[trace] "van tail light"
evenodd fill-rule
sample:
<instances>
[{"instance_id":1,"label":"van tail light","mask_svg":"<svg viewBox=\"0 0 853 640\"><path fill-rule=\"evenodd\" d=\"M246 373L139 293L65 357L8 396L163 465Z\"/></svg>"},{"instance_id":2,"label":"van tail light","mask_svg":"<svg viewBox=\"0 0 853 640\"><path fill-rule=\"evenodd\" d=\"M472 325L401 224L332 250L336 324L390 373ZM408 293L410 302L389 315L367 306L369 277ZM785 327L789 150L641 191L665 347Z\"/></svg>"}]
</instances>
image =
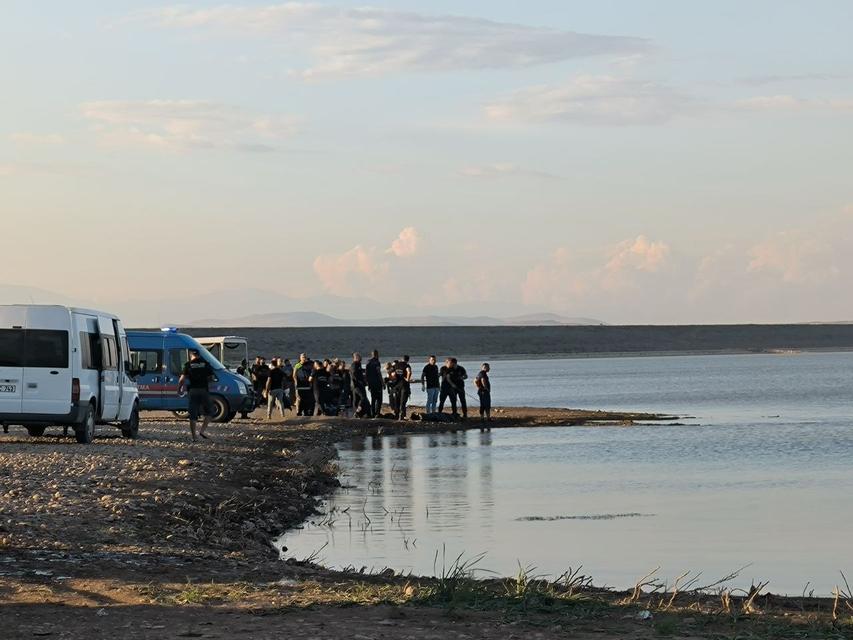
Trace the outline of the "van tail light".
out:
<instances>
[{"instance_id":1,"label":"van tail light","mask_svg":"<svg viewBox=\"0 0 853 640\"><path fill-rule=\"evenodd\" d=\"M80 401L80 380L77 378L73 378L71 386L71 398L72 402L77 403Z\"/></svg>"}]
</instances>

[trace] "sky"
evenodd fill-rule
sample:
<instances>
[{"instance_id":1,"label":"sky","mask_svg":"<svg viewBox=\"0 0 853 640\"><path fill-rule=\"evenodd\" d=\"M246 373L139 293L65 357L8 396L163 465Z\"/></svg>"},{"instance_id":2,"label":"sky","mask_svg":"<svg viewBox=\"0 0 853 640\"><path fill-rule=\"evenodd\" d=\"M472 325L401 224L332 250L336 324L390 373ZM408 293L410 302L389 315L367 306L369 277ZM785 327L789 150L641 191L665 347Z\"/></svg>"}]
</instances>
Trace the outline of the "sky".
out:
<instances>
[{"instance_id":1,"label":"sky","mask_svg":"<svg viewBox=\"0 0 853 640\"><path fill-rule=\"evenodd\" d=\"M625 324L853 321L853 179L853 2L839 1L527 0L412 0L361 2L190 2L4 0L0 7L0 80L0 220L3 224L0 298L40 289L107 308L142 302L166 316L176 301L220 294L223 318L244 315L240 288L256 291L251 311L285 312L291 298L330 296L354 298L362 318L382 305L405 315L482 311L510 315L546 311Z\"/></svg>"}]
</instances>

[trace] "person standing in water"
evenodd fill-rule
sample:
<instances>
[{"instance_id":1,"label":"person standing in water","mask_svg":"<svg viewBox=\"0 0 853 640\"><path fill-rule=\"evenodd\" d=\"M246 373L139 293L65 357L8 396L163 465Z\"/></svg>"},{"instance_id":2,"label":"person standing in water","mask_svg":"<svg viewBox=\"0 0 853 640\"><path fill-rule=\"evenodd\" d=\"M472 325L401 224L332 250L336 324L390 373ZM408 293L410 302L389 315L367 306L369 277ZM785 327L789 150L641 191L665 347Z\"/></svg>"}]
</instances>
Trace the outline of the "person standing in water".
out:
<instances>
[{"instance_id":1,"label":"person standing in water","mask_svg":"<svg viewBox=\"0 0 853 640\"><path fill-rule=\"evenodd\" d=\"M475 385L477 389L479 399L481 420L485 422L491 421L491 386L489 374L490 370L490 365L485 362L475 379Z\"/></svg>"}]
</instances>

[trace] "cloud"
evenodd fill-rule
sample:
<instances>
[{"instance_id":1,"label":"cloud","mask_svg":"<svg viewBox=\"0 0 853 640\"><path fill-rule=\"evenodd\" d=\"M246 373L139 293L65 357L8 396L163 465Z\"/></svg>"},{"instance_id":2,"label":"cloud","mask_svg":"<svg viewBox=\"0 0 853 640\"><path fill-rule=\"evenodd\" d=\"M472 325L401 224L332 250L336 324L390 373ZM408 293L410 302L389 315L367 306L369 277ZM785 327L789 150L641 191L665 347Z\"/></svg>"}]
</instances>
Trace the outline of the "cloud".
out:
<instances>
[{"instance_id":1,"label":"cloud","mask_svg":"<svg viewBox=\"0 0 853 640\"><path fill-rule=\"evenodd\" d=\"M764 241L752 247L749 251L750 261L747 268L749 272L767 274L779 278L782 282L792 284L821 284L836 278L840 275L838 248L829 237L823 234L805 230L788 230L775 233Z\"/></svg>"},{"instance_id":2,"label":"cloud","mask_svg":"<svg viewBox=\"0 0 853 640\"><path fill-rule=\"evenodd\" d=\"M326 291L339 295L352 296L374 289L379 285L389 289L392 266L399 265L399 259L414 257L418 253L420 239L417 230L413 227L407 227L402 230L389 248L383 251L375 247L356 246L340 254L323 254L316 257L313 266L315 273Z\"/></svg>"},{"instance_id":3,"label":"cloud","mask_svg":"<svg viewBox=\"0 0 853 640\"><path fill-rule=\"evenodd\" d=\"M273 151L282 140L295 134L298 129L298 120L292 116L252 114L235 107L212 102L184 100L151 100L147 101L101 101L84 103L81 107L81 114L93 123L100 138L106 144L125 146L138 146L167 150L227 149L254 152Z\"/></svg>"},{"instance_id":4,"label":"cloud","mask_svg":"<svg viewBox=\"0 0 853 640\"><path fill-rule=\"evenodd\" d=\"M739 79L737 83L748 86L765 86L775 84L798 82L825 81L832 81L846 79L848 76L834 74L816 73L806 73L802 74L778 75L760 75L744 77Z\"/></svg>"},{"instance_id":5,"label":"cloud","mask_svg":"<svg viewBox=\"0 0 853 640\"><path fill-rule=\"evenodd\" d=\"M635 270L651 272L657 272L668 258L670 251L669 246L662 242L651 242L645 235L640 235L636 239L624 241L618 245L605 267L608 272L620 272L626 270Z\"/></svg>"},{"instance_id":6,"label":"cloud","mask_svg":"<svg viewBox=\"0 0 853 640\"><path fill-rule=\"evenodd\" d=\"M853 99L805 99L785 94L766 96L757 96L741 100L736 103L735 107L742 110L753 111L800 112L853 112Z\"/></svg>"},{"instance_id":7,"label":"cloud","mask_svg":"<svg viewBox=\"0 0 853 640\"><path fill-rule=\"evenodd\" d=\"M434 15L376 8L348 8L301 2L289 2L264 6L246 7L227 5L202 9L170 7L140 13L131 18L167 28L199 30L203 29L267 39L290 50L305 51L314 64L298 73L306 78L331 76L376 75L405 71L446 71L527 67L596 55L628 55L650 50L649 42L641 38L587 34L542 27L535 27L462 16Z\"/></svg>"},{"instance_id":8,"label":"cloud","mask_svg":"<svg viewBox=\"0 0 853 640\"><path fill-rule=\"evenodd\" d=\"M528 169L509 163L495 163L495 164L468 166L460 170L460 175L471 178L530 178L548 180L559 179L559 176L542 171Z\"/></svg>"},{"instance_id":9,"label":"cloud","mask_svg":"<svg viewBox=\"0 0 853 640\"><path fill-rule=\"evenodd\" d=\"M563 84L531 87L517 91L485 108L485 115L491 122L517 124L557 122L602 125L649 125L666 123L690 111L693 107L692 100L686 95L675 89L654 83L620 77L580 75Z\"/></svg>"},{"instance_id":10,"label":"cloud","mask_svg":"<svg viewBox=\"0 0 853 640\"><path fill-rule=\"evenodd\" d=\"M415 255L418 251L419 239L418 233L414 227L406 227L401 231L399 235L392 243L387 252L399 257L410 257Z\"/></svg>"},{"instance_id":11,"label":"cloud","mask_svg":"<svg viewBox=\"0 0 853 640\"><path fill-rule=\"evenodd\" d=\"M651 241L643 234L633 239L626 240L607 250L590 255L572 251L565 247L557 248L548 259L533 266L527 273L522 284L521 291L523 303L531 305L545 305L553 309L580 311L587 309L597 311L612 304L612 300L621 299L624 305L629 303L630 296L641 296L646 289L655 286L669 258L670 248L665 242Z\"/></svg>"},{"instance_id":12,"label":"cloud","mask_svg":"<svg viewBox=\"0 0 853 640\"><path fill-rule=\"evenodd\" d=\"M64 144L65 140L63 136L59 134L40 134L28 132L17 132L10 134L9 138L13 143L24 146L51 146Z\"/></svg>"},{"instance_id":13,"label":"cloud","mask_svg":"<svg viewBox=\"0 0 853 640\"><path fill-rule=\"evenodd\" d=\"M321 283L326 290L337 295L353 295L361 285L365 283L372 284L376 283L386 276L389 270L389 264L378 260L375 249L366 249L359 244L351 249L339 255L331 254L319 255L314 262L314 270Z\"/></svg>"}]
</instances>

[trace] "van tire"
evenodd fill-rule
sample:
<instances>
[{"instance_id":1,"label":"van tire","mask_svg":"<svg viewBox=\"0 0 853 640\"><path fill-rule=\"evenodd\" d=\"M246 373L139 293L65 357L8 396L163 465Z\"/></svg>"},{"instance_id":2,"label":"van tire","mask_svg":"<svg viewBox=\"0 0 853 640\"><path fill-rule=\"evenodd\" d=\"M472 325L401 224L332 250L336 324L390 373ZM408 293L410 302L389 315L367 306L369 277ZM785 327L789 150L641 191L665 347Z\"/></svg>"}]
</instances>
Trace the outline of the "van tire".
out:
<instances>
[{"instance_id":1,"label":"van tire","mask_svg":"<svg viewBox=\"0 0 853 640\"><path fill-rule=\"evenodd\" d=\"M139 426L139 411L138 404L134 403L129 420L121 424L122 437L129 439L134 439L138 438Z\"/></svg>"},{"instance_id":2,"label":"van tire","mask_svg":"<svg viewBox=\"0 0 853 640\"><path fill-rule=\"evenodd\" d=\"M237 413L238 412L232 411L225 417L227 418L223 421L226 422L230 422L236 417Z\"/></svg>"},{"instance_id":3,"label":"van tire","mask_svg":"<svg viewBox=\"0 0 853 640\"><path fill-rule=\"evenodd\" d=\"M210 399L210 403L214 413L210 416L211 422L221 423L228 422L228 417L230 413L230 408L228 402L222 397L214 394Z\"/></svg>"},{"instance_id":4,"label":"van tire","mask_svg":"<svg viewBox=\"0 0 853 640\"><path fill-rule=\"evenodd\" d=\"M87 407L85 417L83 423L75 426L74 428L76 441L81 444L89 444L93 441L95 433L95 407L90 403Z\"/></svg>"},{"instance_id":5,"label":"van tire","mask_svg":"<svg viewBox=\"0 0 853 640\"><path fill-rule=\"evenodd\" d=\"M31 437L40 437L44 435L46 428L45 426L26 426L28 433Z\"/></svg>"}]
</instances>

